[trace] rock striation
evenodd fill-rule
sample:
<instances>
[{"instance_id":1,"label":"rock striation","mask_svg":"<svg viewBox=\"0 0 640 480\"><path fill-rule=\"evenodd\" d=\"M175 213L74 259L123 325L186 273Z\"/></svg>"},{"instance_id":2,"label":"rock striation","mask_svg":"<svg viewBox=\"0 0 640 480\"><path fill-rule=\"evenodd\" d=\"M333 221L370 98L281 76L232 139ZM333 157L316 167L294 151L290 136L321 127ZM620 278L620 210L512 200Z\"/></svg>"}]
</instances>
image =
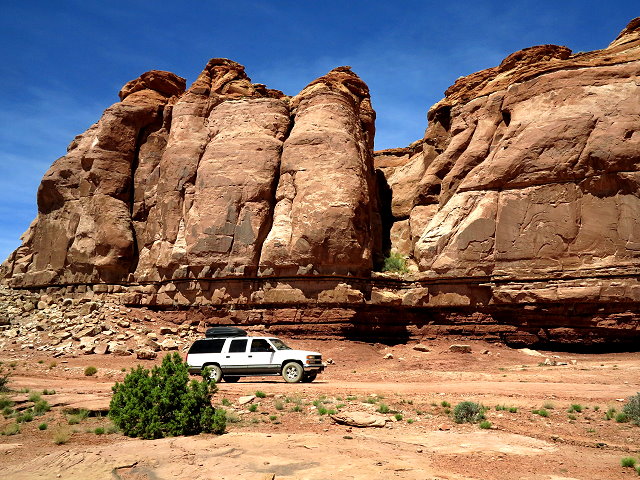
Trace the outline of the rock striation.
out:
<instances>
[{"instance_id":1,"label":"rock striation","mask_svg":"<svg viewBox=\"0 0 640 480\"><path fill-rule=\"evenodd\" d=\"M445 334L477 335L527 345L539 343L632 343L640 337L640 219L640 19L633 20L605 50L574 54L566 47L550 45L530 47L508 56L500 65L458 79L429 111L425 137L404 148L373 152L375 117L367 85L347 67L335 68L292 97L250 81L241 64L214 57L187 90L185 80L169 72L149 71L121 88L120 101L107 109L100 120L72 142L66 155L54 162L38 189L38 216L23 237L23 244L3 263L0 274L9 286L53 294L167 308L198 307L198 321L235 323L307 334L314 331L360 338L403 338ZM398 275L377 273L390 250L408 258L409 274Z\"/></svg>"}]
</instances>

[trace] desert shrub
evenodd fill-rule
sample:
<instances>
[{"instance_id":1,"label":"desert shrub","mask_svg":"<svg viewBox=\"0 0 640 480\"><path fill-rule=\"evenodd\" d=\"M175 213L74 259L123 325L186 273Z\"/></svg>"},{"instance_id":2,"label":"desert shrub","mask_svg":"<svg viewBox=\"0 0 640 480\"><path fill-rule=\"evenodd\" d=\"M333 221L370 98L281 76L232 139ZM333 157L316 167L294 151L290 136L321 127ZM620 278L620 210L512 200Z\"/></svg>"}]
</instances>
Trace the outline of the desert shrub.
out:
<instances>
[{"instance_id":1,"label":"desert shrub","mask_svg":"<svg viewBox=\"0 0 640 480\"><path fill-rule=\"evenodd\" d=\"M20 427L18 423L14 423L7 426L0 434L8 436L15 435L19 433L20 433Z\"/></svg>"},{"instance_id":2,"label":"desert shrub","mask_svg":"<svg viewBox=\"0 0 640 480\"><path fill-rule=\"evenodd\" d=\"M96 374L97 372L97 368L93 366L87 366L84 371L84 375L87 376L92 376Z\"/></svg>"},{"instance_id":3,"label":"desert shrub","mask_svg":"<svg viewBox=\"0 0 640 480\"><path fill-rule=\"evenodd\" d=\"M446 401L442 401L440 405L441 405L441 406L446 408L451 407L451 404L450 403Z\"/></svg>"},{"instance_id":4,"label":"desert shrub","mask_svg":"<svg viewBox=\"0 0 640 480\"><path fill-rule=\"evenodd\" d=\"M47 423L41 423L38 427L39 430L46 430L48 427Z\"/></svg>"},{"instance_id":5,"label":"desert shrub","mask_svg":"<svg viewBox=\"0 0 640 480\"><path fill-rule=\"evenodd\" d=\"M97 435L101 435L105 433L105 429L102 427L98 427L94 429L94 433Z\"/></svg>"},{"instance_id":6,"label":"desert shrub","mask_svg":"<svg viewBox=\"0 0 640 480\"><path fill-rule=\"evenodd\" d=\"M583 408L580 404L573 404L569 407L568 412L570 413L575 412L579 413L582 412Z\"/></svg>"},{"instance_id":7,"label":"desert shrub","mask_svg":"<svg viewBox=\"0 0 640 480\"><path fill-rule=\"evenodd\" d=\"M532 410L532 413L546 418L549 417L549 413L546 409L542 408L544 409Z\"/></svg>"},{"instance_id":8,"label":"desert shrub","mask_svg":"<svg viewBox=\"0 0 640 480\"><path fill-rule=\"evenodd\" d=\"M252 412L256 412L258 408L258 405L256 404L251 404L248 408L249 411Z\"/></svg>"},{"instance_id":9,"label":"desert shrub","mask_svg":"<svg viewBox=\"0 0 640 480\"><path fill-rule=\"evenodd\" d=\"M223 398L221 403L222 403L223 406L231 406L231 402L226 398Z\"/></svg>"},{"instance_id":10,"label":"desert shrub","mask_svg":"<svg viewBox=\"0 0 640 480\"><path fill-rule=\"evenodd\" d=\"M454 407L453 418L456 423L476 423L485 419L484 413L484 409L479 403L468 401L463 401Z\"/></svg>"},{"instance_id":11,"label":"desert shrub","mask_svg":"<svg viewBox=\"0 0 640 480\"><path fill-rule=\"evenodd\" d=\"M255 392L255 396L259 398L266 398L266 393L262 391L259 390Z\"/></svg>"},{"instance_id":12,"label":"desert shrub","mask_svg":"<svg viewBox=\"0 0 640 480\"><path fill-rule=\"evenodd\" d=\"M71 432L70 431L66 429L61 428L57 430L56 430L53 435L53 443L57 445L61 445L65 444L69 441L71 436Z\"/></svg>"},{"instance_id":13,"label":"desert shrub","mask_svg":"<svg viewBox=\"0 0 640 480\"><path fill-rule=\"evenodd\" d=\"M34 392L29 395L29 401L34 402L34 403L40 400L41 400L41 396L39 393L35 392Z\"/></svg>"},{"instance_id":14,"label":"desert shrub","mask_svg":"<svg viewBox=\"0 0 640 480\"><path fill-rule=\"evenodd\" d=\"M492 426L491 422L490 422L486 420L482 420L484 421L480 422L479 427L482 429L490 429Z\"/></svg>"},{"instance_id":15,"label":"desert shrub","mask_svg":"<svg viewBox=\"0 0 640 480\"><path fill-rule=\"evenodd\" d=\"M617 414L616 413L615 420L618 423L625 423L629 422L630 419L629 418L624 412L621 412Z\"/></svg>"},{"instance_id":16,"label":"desert shrub","mask_svg":"<svg viewBox=\"0 0 640 480\"><path fill-rule=\"evenodd\" d=\"M50 411L51 407L47 401L42 399L36 401L34 407L33 406L33 411L35 415L42 415L47 412Z\"/></svg>"},{"instance_id":17,"label":"desert shrub","mask_svg":"<svg viewBox=\"0 0 640 480\"><path fill-rule=\"evenodd\" d=\"M274 408L279 411L284 409L284 405L282 401L278 400L277 400L274 405Z\"/></svg>"},{"instance_id":18,"label":"desert shrub","mask_svg":"<svg viewBox=\"0 0 640 480\"><path fill-rule=\"evenodd\" d=\"M377 409L377 412L384 414L391 412L389 406L384 403L380 403Z\"/></svg>"},{"instance_id":19,"label":"desert shrub","mask_svg":"<svg viewBox=\"0 0 640 480\"><path fill-rule=\"evenodd\" d=\"M384 260L383 271L386 272L404 273L408 273L407 261L405 257L401 254L397 252L391 252Z\"/></svg>"},{"instance_id":20,"label":"desert shrub","mask_svg":"<svg viewBox=\"0 0 640 480\"><path fill-rule=\"evenodd\" d=\"M0 395L0 409L4 409L8 407L12 407L14 403L8 396L3 394L4 395Z\"/></svg>"},{"instance_id":21,"label":"desert shrub","mask_svg":"<svg viewBox=\"0 0 640 480\"><path fill-rule=\"evenodd\" d=\"M16 417L16 422L18 423L22 423L29 422L33 421L33 415L32 411L28 410L23 412Z\"/></svg>"},{"instance_id":22,"label":"desert shrub","mask_svg":"<svg viewBox=\"0 0 640 480\"><path fill-rule=\"evenodd\" d=\"M47 395L53 395L57 392L54 390L50 390L46 389L44 390L43 390L42 394L46 396Z\"/></svg>"},{"instance_id":23,"label":"desert shrub","mask_svg":"<svg viewBox=\"0 0 640 480\"><path fill-rule=\"evenodd\" d=\"M0 392L5 392L9 390L8 385L10 378L10 372L6 370L5 369L4 365L0 365Z\"/></svg>"},{"instance_id":24,"label":"desert shrub","mask_svg":"<svg viewBox=\"0 0 640 480\"><path fill-rule=\"evenodd\" d=\"M632 421L638 425L640 425L640 391L637 394L629 398L628 402L624 405L623 409L623 413Z\"/></svg>"},{"instance_id":25,"label":"desert shrub","mask_svg":"<svg viewBox=\"0 0 640 480\"><path fill-rule=\"evenodd\" d=\"M625 457L621 459L621 466L624 467L634 467L636 464L636 459L632 457Z\"/></svg>"},{"instance_id":26,"label":"desert shrub","mask_svg":"<svg viewBox=\"0 0 640 480\"><path fill-rule=\"evenodd\" d=\"M109 415L114 424L128 436L149 439L180 435L192 435L202 433L223 433L226 426L225 410L221 409L216 410L211 405L211 396L216 391L215 383L206 380L189 382L188 368L177 352L164 357L161 366L156 366L150 371L139 366L128 374L122 383L117 382L113 389ZM209 378L205 371L203 378Z\"/></svg>"},{"instance_id":27,"label":"desert shrub","mask_svg":"<svg viewBox=\"0 0 640 480\"><path fill-rule=\"evenodd\" d=\"M394 416L397 421L401 421L403 419L403 415L399 413L396 413Z\"/></svg>"}]
</instances>

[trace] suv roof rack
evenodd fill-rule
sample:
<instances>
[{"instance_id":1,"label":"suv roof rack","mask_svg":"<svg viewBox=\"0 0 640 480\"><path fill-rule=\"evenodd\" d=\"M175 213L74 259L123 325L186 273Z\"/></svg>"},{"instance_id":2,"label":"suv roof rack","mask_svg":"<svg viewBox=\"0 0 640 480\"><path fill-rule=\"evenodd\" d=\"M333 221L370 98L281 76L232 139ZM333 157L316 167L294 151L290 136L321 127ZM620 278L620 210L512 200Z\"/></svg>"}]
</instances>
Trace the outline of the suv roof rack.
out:
<instances>
[{"instance_id":1,"label":"suv roof rack","mask_svg":"<svg viewBox=\"0 0 640 480\"><path fill-rule=\"evenodd\" d=\"M230 326L218 326L209 328L205 332L205 338L228 337L234 337L247 336L246 331L238 327Z\"/></svg>"}]
</instances>

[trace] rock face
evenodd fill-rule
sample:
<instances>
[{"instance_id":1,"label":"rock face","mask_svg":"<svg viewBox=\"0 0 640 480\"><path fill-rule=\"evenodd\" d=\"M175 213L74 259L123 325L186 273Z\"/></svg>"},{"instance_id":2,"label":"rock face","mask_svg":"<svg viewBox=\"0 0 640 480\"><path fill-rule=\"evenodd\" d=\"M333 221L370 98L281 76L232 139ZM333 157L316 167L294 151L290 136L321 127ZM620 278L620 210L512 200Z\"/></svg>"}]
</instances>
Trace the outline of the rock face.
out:
<instances>
[{"instance_id":1,"label":"rock face","mask_svg":"<svg viewBox=\"0 0 640 480\"><path fill-rule=\"evenodd\" d=\"M252 84L241 65L226 59L212 59L187 92L184 79L167 72L151 71L123 86L120 102L107 109L99 122L71 143L68 154L55 162L44 178L38 192L38 217L23 238L23 244L2 267L13 286L83 283L150 281L195 277L246 276L284 274L316 273L369 275L375 256L380 257L380 228L372 153L375 115L371 105L367 86L347 67L340 67L313 82L293 99L259 84Z\"/></svg>"},{"instance_id":2,"label":"rock face","mask_svg":"<svg viewBox=\"0 0 640 480\"><path fill-rule=\"evenodd\" d=\"M366 84L347 67L336 68L292 97L251 82L241 65L226 59L212 59L187 91L184 79L167 72L150 71L122 87L120 101L107 109L100 120L72 142L67 155L54 162L38 189L38 216L0 272L10 286L116 301L136 305L209 307L200 313L212 322L301 327L361 338L404 338L441 332L479 335L527 345L539 342L631 342L640 337L640 281L640 218L640 19L636 19L606 49L573 55L566 47L542 44L509 55L500 65L457 80L428 112L429 125L423 138L406 147L373 153L374 113ZM397 276L375 273L389 250L407 257L409 274Z\"/></svg>"}]
</instances>

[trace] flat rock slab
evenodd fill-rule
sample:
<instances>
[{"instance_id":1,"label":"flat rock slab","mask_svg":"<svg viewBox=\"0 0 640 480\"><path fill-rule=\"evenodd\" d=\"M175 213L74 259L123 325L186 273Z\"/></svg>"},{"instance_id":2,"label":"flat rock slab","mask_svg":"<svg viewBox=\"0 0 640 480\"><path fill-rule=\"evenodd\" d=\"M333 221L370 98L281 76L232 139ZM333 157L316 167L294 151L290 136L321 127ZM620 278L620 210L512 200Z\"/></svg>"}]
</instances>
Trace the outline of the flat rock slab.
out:
<instances>
[{"instance_id":1,"label":"flat rock slab","mask_svg":"<svg viewBox=\"0 0 640 480\"><path fill-rule=\"evenodd\" d=\"M342 412L337 414L331 415L331 417L336 423L358 427L385 427L387 419L384 417L364 412Z\"/></svg>"}]
</instances>

